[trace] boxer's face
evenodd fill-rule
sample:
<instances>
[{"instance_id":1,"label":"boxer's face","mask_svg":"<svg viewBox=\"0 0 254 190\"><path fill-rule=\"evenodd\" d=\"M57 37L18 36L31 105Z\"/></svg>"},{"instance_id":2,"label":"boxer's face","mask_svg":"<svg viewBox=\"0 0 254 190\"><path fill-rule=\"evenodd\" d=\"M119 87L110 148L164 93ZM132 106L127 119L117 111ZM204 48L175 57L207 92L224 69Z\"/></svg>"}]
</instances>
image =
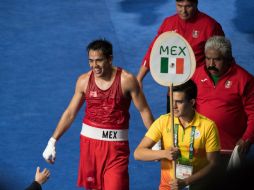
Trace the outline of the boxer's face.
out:
<instances>
[{"instance_id":1,"label":"boxer's face","mask_svg":"<svg viewBox=\"0 0 254 190\"><path fill-rule=\"evenodd\" d=\"M93 70L95 77L103 77L107 75L110 68L111 70L112 68L112 57L108 58L105 56L104 56L102 51L100 50L90 50L88 54L89 58L89 64L91 69Z\"/></svg>"}]
</instances>

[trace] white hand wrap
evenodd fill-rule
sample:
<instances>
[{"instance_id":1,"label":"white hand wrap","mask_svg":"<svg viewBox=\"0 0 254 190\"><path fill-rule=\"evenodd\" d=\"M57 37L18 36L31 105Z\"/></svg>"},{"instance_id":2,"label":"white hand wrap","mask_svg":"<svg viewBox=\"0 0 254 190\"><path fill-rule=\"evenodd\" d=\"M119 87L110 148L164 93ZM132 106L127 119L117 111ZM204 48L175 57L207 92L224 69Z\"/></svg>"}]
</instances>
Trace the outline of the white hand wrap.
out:
<instances>
[{"instance_id":1,"label":"white hand wrap","mask_svg":"<svg viewBox=\"0 0 254 190\"><path fill-rule=\"evenodd\" d=\"M152 148L152 150L161 150L161 140L159 140Z\"/></svg>"},{"instance_id":2,"label":"white hand wrap","mask_svg":"<svg viewBox=\"0 0 254 190\"><path fill-rule=\"evenodd\" d=\"M56 142L56 138L55 140L52 136L48 142L47 146L44 151L43 154L44 159L48 161L54 162L56 157L56 150L55 146Z\"/></svg>"}]
</instances>

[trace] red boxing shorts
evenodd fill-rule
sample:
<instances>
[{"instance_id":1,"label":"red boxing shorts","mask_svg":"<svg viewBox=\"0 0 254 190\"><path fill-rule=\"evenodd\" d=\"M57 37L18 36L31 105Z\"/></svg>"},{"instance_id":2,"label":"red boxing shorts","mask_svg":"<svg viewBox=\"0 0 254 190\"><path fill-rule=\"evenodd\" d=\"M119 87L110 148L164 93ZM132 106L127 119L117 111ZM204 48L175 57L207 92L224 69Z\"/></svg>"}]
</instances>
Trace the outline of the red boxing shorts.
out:
<instances>
[{"instance_id":1,"label":"red boxing shorts","mask_svg":"<svg viewBox=\"0 0 254 190\"><path fill-rule=\"evenodd\" d=\"M128 167L130 150L128 141L106 141L94 139L84 136L81 133L80 138L80 159L77 185L80 187L84 187L88 189L105 190L129 190L129 180Z\"/></svg>"}]
</instances>

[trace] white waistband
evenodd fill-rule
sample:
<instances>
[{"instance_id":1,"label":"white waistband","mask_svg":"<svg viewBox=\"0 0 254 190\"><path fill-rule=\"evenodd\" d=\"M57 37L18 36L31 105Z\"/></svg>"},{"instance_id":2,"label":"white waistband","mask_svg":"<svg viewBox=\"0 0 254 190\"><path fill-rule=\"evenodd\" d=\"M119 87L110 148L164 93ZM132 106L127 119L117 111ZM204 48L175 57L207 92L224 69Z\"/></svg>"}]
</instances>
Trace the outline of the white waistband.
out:
<instances>
[{"instance_id":1,"label":"white waistband","mask_svg":"<svg viewBox=\"0 0 254 190\"><path fill-rule=\"evenodd\" d=\"M94 139L108 141L128 141L128 129L117 130L109 129L105 129L93 127L83 123L81 133L81 135Z\"/></svg>"}]
</instances>

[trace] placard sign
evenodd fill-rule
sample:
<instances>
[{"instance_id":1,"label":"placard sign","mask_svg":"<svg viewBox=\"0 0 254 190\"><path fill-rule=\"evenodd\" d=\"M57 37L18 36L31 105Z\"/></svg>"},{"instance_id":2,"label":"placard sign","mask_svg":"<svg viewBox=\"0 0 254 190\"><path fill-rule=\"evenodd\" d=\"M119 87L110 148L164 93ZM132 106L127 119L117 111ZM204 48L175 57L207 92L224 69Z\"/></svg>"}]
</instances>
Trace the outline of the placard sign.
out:
<instances>
[{"instance_id":1,"label":"placard sign","mask_svg":"<svg viewBox=\"0 0 254 190\"><path fill-rule=\"evenodd\" d=\"M181 84L185 82L191 78L195 70L196 66L196 62L194 54L192 49L188 42L180 35L174 32L164 32L157 38L152 48L150 56L150 69L152 76L157 83L164 86L170 86L171 83L175 85Z\"/></svg>"}]
</instances>

